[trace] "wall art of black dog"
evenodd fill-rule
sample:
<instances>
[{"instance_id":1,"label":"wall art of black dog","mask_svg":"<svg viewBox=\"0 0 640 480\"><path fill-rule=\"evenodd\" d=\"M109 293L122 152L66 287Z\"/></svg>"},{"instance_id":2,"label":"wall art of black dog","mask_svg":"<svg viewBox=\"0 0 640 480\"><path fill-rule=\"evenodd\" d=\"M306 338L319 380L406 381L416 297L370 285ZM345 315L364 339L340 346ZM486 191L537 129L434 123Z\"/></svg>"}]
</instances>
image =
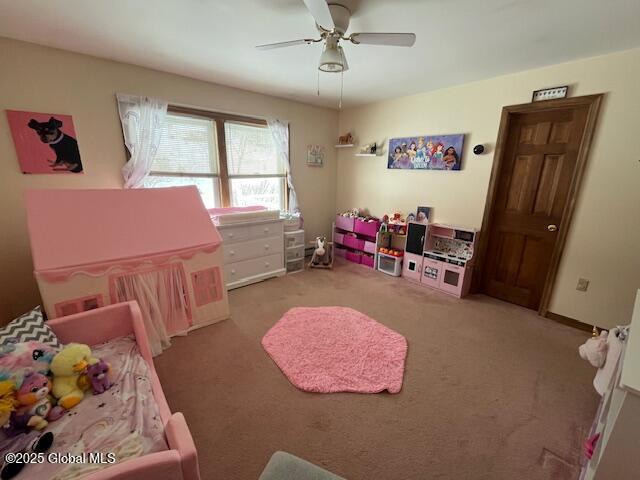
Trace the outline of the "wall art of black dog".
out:
<instances>
[{"instance_id":1,"label":"wall art of black dog","mask_svg":"<svg viewBox=\"0 0 640 480\"><path fill-rule=\"evenodd\" d=\"M83 169L78 146L76 139L62 132L61 129L63 122L51 116L47 122L42 122L32 119L28 122L28 127L34 130L38 135L41 141L49 146L56 153L56 159L48 161L54 170L59 170L69 171L73 173L82 173Z\"/></svg>"}]
</instances>

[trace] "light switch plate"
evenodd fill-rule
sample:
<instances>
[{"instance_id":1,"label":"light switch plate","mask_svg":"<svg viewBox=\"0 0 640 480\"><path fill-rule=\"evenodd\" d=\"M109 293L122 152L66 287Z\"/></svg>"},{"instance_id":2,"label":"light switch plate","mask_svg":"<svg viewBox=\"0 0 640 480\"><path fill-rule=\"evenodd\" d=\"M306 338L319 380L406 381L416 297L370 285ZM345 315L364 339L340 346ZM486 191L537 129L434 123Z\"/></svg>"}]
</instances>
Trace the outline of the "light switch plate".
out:
<instances>
[{"instance_id":1,"label":"light switch plate","mask_svg":"<svg viewBox=\"0 0 640 480\"><path fill-rule=\"evenodd\" d=\"M583 278L579 278L577 283L576 290L586 292L588 288L589 282L589 280Z\"/></svg>"}]
</instances>

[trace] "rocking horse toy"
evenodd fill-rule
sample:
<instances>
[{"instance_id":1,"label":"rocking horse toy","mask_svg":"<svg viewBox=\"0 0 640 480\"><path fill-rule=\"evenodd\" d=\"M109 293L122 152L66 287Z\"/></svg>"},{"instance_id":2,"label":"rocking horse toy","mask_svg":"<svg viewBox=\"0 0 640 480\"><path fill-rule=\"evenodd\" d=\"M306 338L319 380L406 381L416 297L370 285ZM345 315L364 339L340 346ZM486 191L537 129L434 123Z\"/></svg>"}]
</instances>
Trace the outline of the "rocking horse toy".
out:
<instances>
[{"instance_id":1,"label":"rocking horse toy","mask_svg":"<svg viewBox=\"0 0 640 480\"><path fill-rule=\"evenodd\" d=\"M315 245L315 248L310 262L309 263L309 268L333 268L333 241L329 241L323 236L317 236L315 241L309 242Z\"/></svg>"}]
</instances>

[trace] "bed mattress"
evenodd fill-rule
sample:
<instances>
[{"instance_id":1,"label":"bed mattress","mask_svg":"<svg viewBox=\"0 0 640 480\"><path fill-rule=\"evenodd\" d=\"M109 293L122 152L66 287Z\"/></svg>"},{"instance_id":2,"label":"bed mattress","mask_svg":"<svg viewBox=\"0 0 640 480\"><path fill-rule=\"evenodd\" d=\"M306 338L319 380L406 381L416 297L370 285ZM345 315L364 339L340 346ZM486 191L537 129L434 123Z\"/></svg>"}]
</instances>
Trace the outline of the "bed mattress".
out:
<instances>
[{"instance_id":1,"label":"bed mattress","mask_svg":"<svg viewBox=\"0 0 640 480\"><path fill-rule=\"evenodd\" d=\"M105 344L92 347L92 352L95 357L103 359L110 364L113 386L102 394L94 395L89 392L82 402L58 420L49 424L46 431L51 431L55 437L51 450L44 454L46 458L88 458L88 454L103 453L104 463L89 462L81 463L44 463L27 465L22 473L16 478L34 478L60 480L76 479L110 466L114 461L119 463L135 457L168 449L158 408L152 392L148 366L140 354L134 336L113 339Z\"/></svg>"}]
</instances>

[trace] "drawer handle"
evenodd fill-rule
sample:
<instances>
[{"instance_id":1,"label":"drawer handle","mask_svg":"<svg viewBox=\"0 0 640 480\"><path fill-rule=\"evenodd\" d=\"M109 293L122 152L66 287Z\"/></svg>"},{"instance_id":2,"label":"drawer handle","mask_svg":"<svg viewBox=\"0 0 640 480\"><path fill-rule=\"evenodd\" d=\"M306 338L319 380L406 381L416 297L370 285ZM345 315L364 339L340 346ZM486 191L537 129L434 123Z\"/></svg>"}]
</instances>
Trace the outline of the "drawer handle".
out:
<instances>
[{"instance_id":1,"label":"drawer handle","mask_svg":"<svg viewBox=\"0 0 640 480\"><path fill-rule=\"evenodd\" d=\"M236 270L234 269L232 269L231 272L232 275L235 275L236 274Z\"/></svg>"},{"instance_id":2,"label":"drawer handle","mask_svg":"<svg viewBox=\"0 0 640 480\"><path fill-rule=\"evenodd\" d=\"M269 262L265 262L265 267L269 267L270 265L270 263Z\"/></svg>"},{"instance_id":3,"label":"drawer handle","mask_svg":"<svg viewBox=\"0 0 640 480\"><path fill-rule=\"evenodd\" d=\"M230 253L231 256L235 255L235 251L231 250Z\"/></svg>"},{"instance_id":4,"label":"drawer handle","mask_svg":"<svg viewBox=\"0 0 640 480\"><path fill-rule=\"evenodd\" d=\"M269 228L267 227L264 228L264 233L268 233L269 232Z\"/></svg>"},{"instance_id":5,"label":"drawer handle","mask_svg":"<svg viewBox=\"0 0 640 480\"><path fill-rule=\"evenodd\" d=\"M229 232L229 236L231 239L234 235L234 234L232 231L230 234Z\"/></svg>"},{"instance_id":6,"label":"drawer handle","mask_svg":"<svg viewBox=\"0 0 640 480\"><path fill-rule=\"evenodd\" d=\"M270 246L269 244L265 244L264 248L267 250L271 247Z\"/></svg>"}]
</instances>

